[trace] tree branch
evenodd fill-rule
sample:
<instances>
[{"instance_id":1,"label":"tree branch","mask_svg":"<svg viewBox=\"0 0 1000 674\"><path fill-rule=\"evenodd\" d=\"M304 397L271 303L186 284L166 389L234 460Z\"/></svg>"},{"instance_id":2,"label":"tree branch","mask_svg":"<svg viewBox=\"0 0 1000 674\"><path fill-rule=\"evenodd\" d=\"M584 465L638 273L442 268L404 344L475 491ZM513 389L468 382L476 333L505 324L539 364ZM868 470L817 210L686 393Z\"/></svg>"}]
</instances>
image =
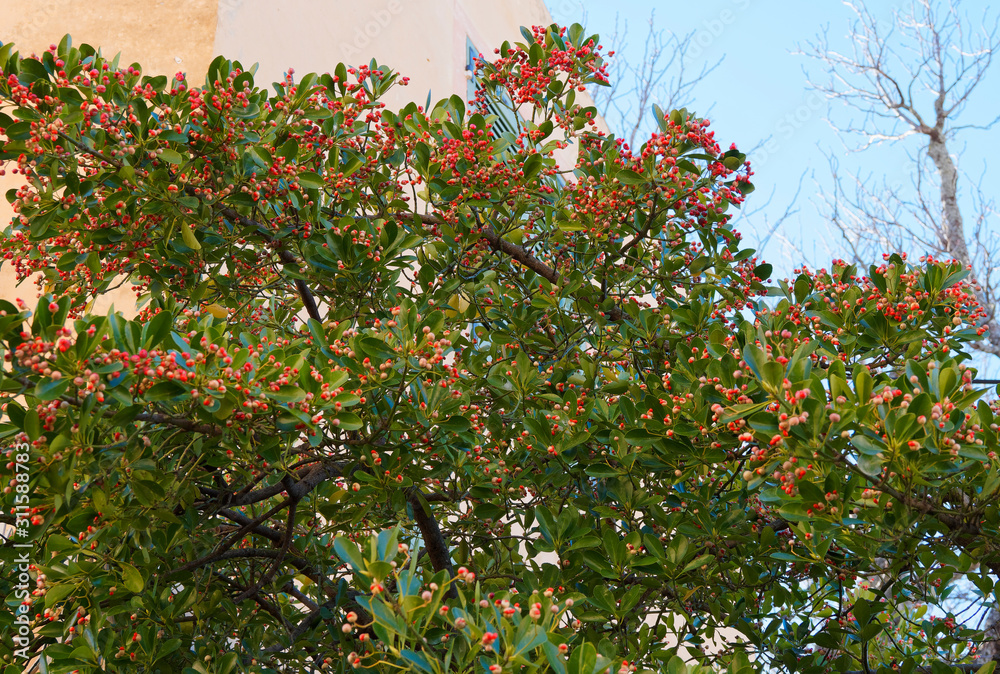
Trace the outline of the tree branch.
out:
<instances>
[{"instance_id":1,"label":"tree branch","mask_svg":"<svg viewBox=\"0 0 1000 674\"><path fill-rule=\"evenodd\" d=\"M419 529L434 570L438 571L447 570L450 577L455 577L455 571L451 558L448 544L421 490L417 487L411 487L407 492L407 500L412 510L414 519ZM457 592L452 585L449 590L448 597L457 597Z\"/></svg>"}]
</instances>

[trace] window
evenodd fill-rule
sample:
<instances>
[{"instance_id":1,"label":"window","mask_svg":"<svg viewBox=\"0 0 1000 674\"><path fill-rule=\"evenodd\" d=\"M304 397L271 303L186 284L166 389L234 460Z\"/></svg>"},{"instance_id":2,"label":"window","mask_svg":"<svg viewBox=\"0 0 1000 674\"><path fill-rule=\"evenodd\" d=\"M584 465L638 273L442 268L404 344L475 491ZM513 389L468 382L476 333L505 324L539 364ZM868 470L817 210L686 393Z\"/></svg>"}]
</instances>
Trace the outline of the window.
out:
<instances>
[{"instance_id":1,"label":"window","mask_svg":"<svg viewBox=\"0 0 1000 674\"><path fill-rule=\"evenodd\" d=\"M515 114L510 108L510 102L505 93L502 93L504 105L499 105L495 100L489 99L487 109L488 115L492 115L498 118L494 121L492 132L494 136L498 137L505 133L510 133L517 137L519 128ZM468 87L467 92L467 101L471 103L475 98L479 85L475 77L475 62L480 53L467 38L467 60L466 67Z\"/></svg>"}]
</instances>

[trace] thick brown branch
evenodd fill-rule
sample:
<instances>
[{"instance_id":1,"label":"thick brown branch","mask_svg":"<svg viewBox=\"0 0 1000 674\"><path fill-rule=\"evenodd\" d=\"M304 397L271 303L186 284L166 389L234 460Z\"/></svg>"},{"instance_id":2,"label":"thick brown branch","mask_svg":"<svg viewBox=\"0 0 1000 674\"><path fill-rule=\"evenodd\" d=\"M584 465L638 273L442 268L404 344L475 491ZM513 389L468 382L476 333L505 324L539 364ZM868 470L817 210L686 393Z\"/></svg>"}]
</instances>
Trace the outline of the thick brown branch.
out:
<instances>
[{"instance_id":1,"label":"thick brown branch","mask_svg":"<svg viewBox=\"0 0 1000 674\"><path fill-rule=\"evenodd\" d=\"M206 488L201 488L205 493L222 502L225 506L232 507L246 506L266 500L287 491L290 500L298 501L310 492L317 486L328 479L341 476L347 464L336 462L322 464L305 467L296 472L295 477L298 480L290 485L284 480L275 484L255 490L241 496L235 495Z\"/></svg>"},{"instance_id":2,"label":"thick brown branch","mask_svg":"<svg viewBox=\"0 0 1000 674\"><path fill-rule=\"evenodd\" d=\"M558 284L560 277L558 272L533 256L526 248L501 238L489 223L480 223L481 235L496 252L500 252L508 256L554 284ZM417 214L415 215L423 224L442 224L443 222L439 217L432 215L423 215Z\"/></svg>"},{"instance_id":3,"label":"thick brown branch","mask_svg":"<svg viewBox=\"0 0 1000 674\"><path fill-rule=\"evenodd\" d=\"M506 255L555 285L560 282L561 276L557 271L534 256L528 249L523 246L515 244L500 237L489 223L480 223L480 235L495 251ZM442 220L438 216L414 214L424 224L442 224ZM625 313L616 305L607 312L607 316L613 321L620 321ZM578 300L590 302L592 298L579 291L575 294Z\"/></svg>"},{"instance_id":4,"label":"thick brown branch","mask_svg":"<svg viewBox=\"0 0 1000 674\"><path fill-rule=\"evenodd\" d=\"M558 284L560 279L558 272L536 258L522 246L513 243L499 237L491 225L483 224L481 232L482 238L488 242L495 251L503 253L544 278L553 284Z\"/></svg>"},{"instance_id":5,"label":"thick brown branch","mask_svg":"<svg viewBox=\"0 0 1000 674\"><path fill-rule=\"evenodd\" d=\"M322 322L322 318L319 311L315 298L305 281L301 279L295 279L296 288L307 312L310 317L317 321Z\"/></svg>"},{"instance_id":6,"label":"thick brown branch","mask_svg":"<svg viewBox=\"0 0 1000 674\"><path fill-rule=\"evenodd\" d=\"M231 547L239 541L252 527L265 521L278 512L291 504L291 500L286 500L267 511L239 529L210 553L166 572L167 577L214 563L225 558Z\"/></svg>"},{"instance_id":7,"label":"thick brown branch","mask_svg":"<svg viewBox=\"0 0 1000 674\"><path fill-rule=\"evenodd\" d=\"M414 520L420 530L424 545L435 571L447 570L450 577L454 577L455 573L447 542L422 492L416 487L412 487L407 492L407 499L412 509ZM449 590L449 597L458 596L453 586Z\"/></svg>"},{"instance_id":8,"label":"thick brown branch","mask_svg":"<svg viewBox=\"0 0 1000 674\"><path fill-rule=\"evenodd\" d=\"M258 548L241 548L227 550L217 556L211 561L223 561L233 559L243 559L258 558L275 559L281 556L281 550ZM286 557L286 562L308 576L305 572L314 573L313 567L305 560L299 557L293 555ZM170 575L177 572L173 571Z\"/></svg>"},{"instance_id":9,"label":"thick brown branch","mask_svg":"<svg viewBox=\"0 0 1000 674\"><path fill-rule=\"evenodd\" d=\"M135 416L133 420L173 426L190 432L213 436L221 435L224 431L221 427L214 424L202 423L182 417L177 417L159 413L141 413ZM110 410L105 413L105 417L114 417L114 412Z\"/></svg>"},{"instance_id":10,"label":"thick brown branch","mask_svg":"<svg viewBox=\"0 0 1000 674\"><path fill-rule=\"evenodd\" d=\"M251 525L249 531L262 536L276 543L281 543L283 539L283 533L277 530L263 525L254 525L252 518L240 512L225 508L215 511L216 514L236 523L242 525Z\"/></svg>"}]
</instances>

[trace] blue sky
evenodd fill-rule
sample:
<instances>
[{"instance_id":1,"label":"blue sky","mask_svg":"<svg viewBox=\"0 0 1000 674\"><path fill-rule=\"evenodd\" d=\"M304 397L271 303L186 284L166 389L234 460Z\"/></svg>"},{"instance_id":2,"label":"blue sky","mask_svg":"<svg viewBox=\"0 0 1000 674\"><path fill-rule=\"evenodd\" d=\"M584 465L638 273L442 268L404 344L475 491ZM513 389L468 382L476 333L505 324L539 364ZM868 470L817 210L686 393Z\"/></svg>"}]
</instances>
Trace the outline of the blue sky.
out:
<instances>
[{"instance_id":1,"label":"blue sky","mask_svg":"<svg viewBox=\"0 0 1000 674\"><path fill-rule=\"evenodd\" d=\"M828 110L843 117L848 112L841 106L830 109L826 100L809 88L803 67L820 74L818 64L793 53L827 26L831 46L849 50L848 31L853 13L838 0L704 0L697 2L634 0L612 3L595 0L546 0L556 22L568 24L587 16L586 27L607 37L613 32L616 15L628 20L631 44L623 57L638 60L650 12L655 9L657 26L682 35L694 31L693 68L724 58L720 66L694 88L691 110L712 120L717 139L725 148L733 141L744 151L758 147L751 155L757 188L744 210L758 212L738 226L748 244L755 245L764 234L764 221L772 223L784 213L795 194L801 175L806 174L796 204L798 212L785 221L781 234L800 245L809 262L828 266L830 258L845 254L845 247L824 220L816 197L818 185L831 185L828 157L836 157L844 168L869 176L873 181L908 182L910 165L906 151L915 152L922 147L917 138L859 153L846 150L843 139L828 125ZM977 178L989 190L1000 176L1000 123L992 131L965 131L951 148L959 157L959 168ZM961 120L983 123L1000 114L1000 62L996 62L984 83L977 89ZM789 274L801 256L775 235L761 251L780 277ZM869 0L869 9L881 19L890 20L893 9L905 3ZM980 0L964 0L959 7L970 16L980 18L991 3ZM770 205L760 208L771 196Z\"/></svg>"}]
</instances>

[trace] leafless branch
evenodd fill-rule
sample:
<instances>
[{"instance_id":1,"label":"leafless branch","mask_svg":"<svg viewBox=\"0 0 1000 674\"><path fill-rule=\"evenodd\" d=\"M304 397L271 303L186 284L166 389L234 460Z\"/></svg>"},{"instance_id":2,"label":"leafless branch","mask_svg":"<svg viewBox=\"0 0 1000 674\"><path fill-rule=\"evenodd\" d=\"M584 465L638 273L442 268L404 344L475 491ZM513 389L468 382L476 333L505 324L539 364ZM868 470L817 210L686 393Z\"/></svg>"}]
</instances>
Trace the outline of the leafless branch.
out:
<instances>
[{"instance_id":1,"label":"leafless branch","mask_svg":"<svg viewBox=\"0 0 1000 674\"><path fill-rule=\"evenodd\" d=\"M960 169L953 147L960 132L992 127L1000 117L983 122L960 120L971 98L983 82L1000 43L1000 17L985 14L977 21L959 13L959 0L913 0L884 22L861 0L847 0L854 17L849 33L850 49L839 52L830 42L828 29L798 51L819 65L817 76L809 76L810 85L848 115L831 114L830 124L846 139L854 139L853 151L911 138L920 142L918 152L901 145L911 169L909 184L893 184L849 171L841 171L837 159L831 158L832 189L820 189L819 202L835 230L839 232L855 262L878 260L882 252L908 252L958 260L972 269L977 298L987 313L988 337L975 345L982 353L1000 356L1000 323L997 319L1000 274L995 272L998 251L994 201Z\"/></svg>"},{"instance_id":2,"label":"leafless branch","mask_svg":"<svg viewBox=\"0 0 1000 674\"><path fill-rule=\"evenodd\" d=\"M609 71L611 87L593 86L590 93L600 114L634 149L636 141L656 126L651 111L654 102L666 112L691 104L694 87L717 68L722 61L696 63L691 53L696 30L682 35L657 27L654 9L650 14L641 57L633 61L626 61L621 55L628 47L630 38L628 22L616 16L614 32L604 46L617 54L610 61Z\"/></svg>"}]
</instances>

